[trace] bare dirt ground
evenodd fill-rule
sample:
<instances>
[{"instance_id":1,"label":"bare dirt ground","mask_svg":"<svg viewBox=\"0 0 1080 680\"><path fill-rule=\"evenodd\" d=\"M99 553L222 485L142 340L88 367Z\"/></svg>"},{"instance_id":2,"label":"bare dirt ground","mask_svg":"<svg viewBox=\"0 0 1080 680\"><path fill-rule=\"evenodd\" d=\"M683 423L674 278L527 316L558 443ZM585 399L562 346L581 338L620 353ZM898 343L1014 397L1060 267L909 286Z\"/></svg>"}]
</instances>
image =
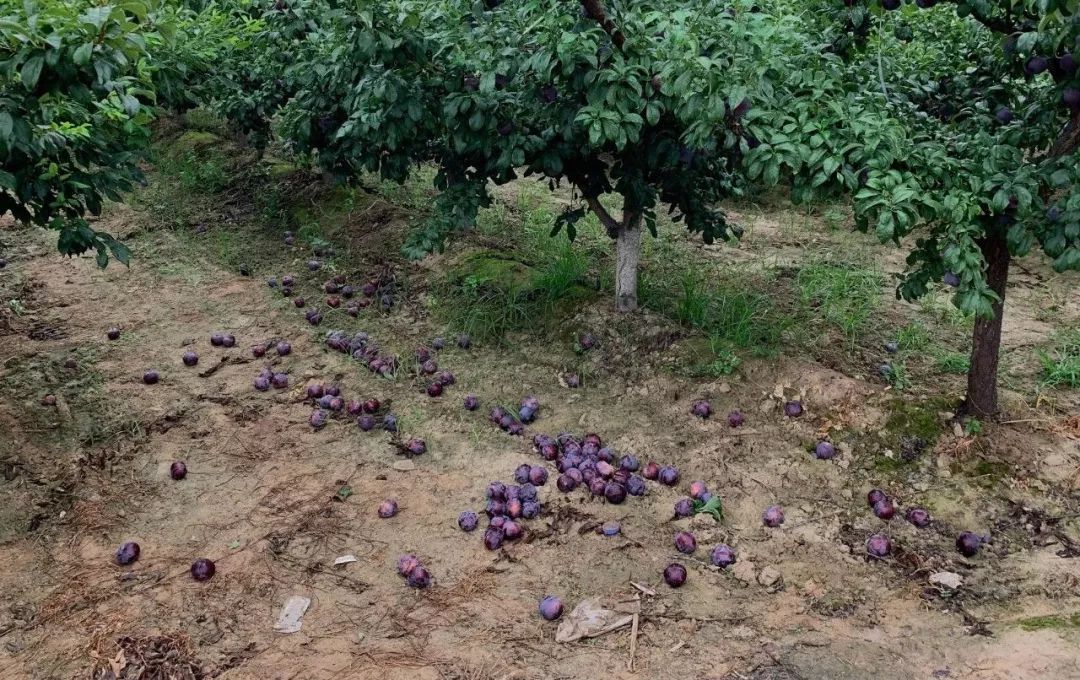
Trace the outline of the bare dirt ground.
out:
<instances>
[{"instance_id":1,"label":"bare dirt ground","mask_svg":"<svg viewBox=\"0 0 1080 680\"><path fill-rule=\"evenodd\" d=\"M421 294L427 265L400 267L413 282L388 316L367 310L356 320L332 311L318 329L262 282L221 268L165 231L142 233L138 244L155 255L100 271L88 259L62 260L47 236L6 225L0 232L12 264L0 272L0 289L19 304L0 317L0 678L230 678L529 679L702 677L718 680L1080 679L1080 421L1075 413L1034 412L971 437L947 424L947 407L801 359L748 360L733 377L694 383L667 372L647 330L667 321L616 318L603 302L583 307L551 337L439 352L438 363L458 377L442 398L427 398L408 361L395 380L379 378L322 343L327 329L366 330L385 349L405 357L443 331L426 315ZM489 480L508 481L520 463L543 464L526 437L509 437L486 420L489 407L515 404L530 393L543 405L528 433L597 432L614 449L679 467L682 481L673 489L650 482L647 495L616 506L548 484L539 491L544 513L526 524L525 538L493 552L455 526L461 509L482 509ZM314 432L302 390L309 380L340 384L345 398L377 398L400 417L402 436L424 437L429 452L406 463L388 432L363 433L346 417ZM640 625L575 643L555 642L556 626L537 616L537 599L551 592L571 607L587 596L640 599ZM697 478L723 499L725 518L672 519L672 505ZM327 273L301 271L310 253L297 247L260 266L299 274L298 293L316 300ZM914 412L943 431L934 445L904 453L898 445ZM418 554L435 579L427 590L409 589L394 569L399 554ZM275 633L277 611L292 594L312 600L299 633ZM688 414L692 400L705 397L721 416L736 407L748 413L745 427L732 431L722 417L701 422ZM886 524L867 511L865 493L877 485L894 497L902 511ZM992 534L993 541L971 560L955 552L953 538L963 529ZM290 389L256 392L251 380L265 363L290 374ZM891 536L895 554L885 561L867 561L863 543L873 532ZM277 337L292 342L291 356L253 360L249 346ZM735 547L739 562L725 572L709 567L707 553L719 541ZM141 214L118 206L107 219L117 234L139 231ZM197 556L215 560L218 574L206 584L192 581L187 568ZM690 577L680 590L666 587L660 573L672 560L686 564ZM112 552L128 539L141 543L142 555L131 567L116 567ZM902 519L903 507L929 507L935 523L920 531ZM815 461L807 450L824 435L841 449L833 461ZM598 335L598 349L577 357L570 338L584 329ZM700 548L690 557L675 552L673 534L693 530ZM557 375L572 366L590 376L580 391L561 387ZM782 528L764 529L760 513L775 502L787 510ZM784 419L779 404L801 396L809 412L800 419ZM361 258L343 270L354 283L369 278L371 261ZM402 505L396 518L379 519L375 507L390 496ZM210 347L214 330L236 334L235 349ZM609 519L622 522L623 534L604 538L594 528ZM178 458L188 464L188 478L174 483L167 469ZM958 574L960 588L932 584L931 574ZM480 396L480 412L461 409L466 392ZM186 348L202 356L196 369L180 364ZM143 385L142 372L160 370L160 384ZM104 337L113 324L124 330L116 343ZM59 397L56 408L38 404L47 392ZM358 561L334 567L335 558L350 554Z\"/></svg>"}]
</instances>

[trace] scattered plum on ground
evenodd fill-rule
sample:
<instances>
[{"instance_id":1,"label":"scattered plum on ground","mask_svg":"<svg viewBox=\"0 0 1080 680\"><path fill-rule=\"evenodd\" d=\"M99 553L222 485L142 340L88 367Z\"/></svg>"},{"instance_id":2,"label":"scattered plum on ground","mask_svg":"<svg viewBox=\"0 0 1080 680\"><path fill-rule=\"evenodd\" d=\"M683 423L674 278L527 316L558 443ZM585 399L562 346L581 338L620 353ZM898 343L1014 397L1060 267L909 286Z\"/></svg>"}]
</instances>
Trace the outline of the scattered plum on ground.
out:
<instances>
[{"instance_id":1,"label":"scattered plum on ground","mask_svg":"<svg viewBox=\"0 0 1080 680\"><path fill-rule=\"evenodd\" d=\"M685 583L687 576L687 571L683 565L676 563L672 563L665 568L663 574L664 580L670 587L675 588L681 587Z\"/></svg>"},{"instance_id":2,"label":"scattered plum on ground","mask_svg":"<svg viewBox=\"0 0 1080 680\"><path fill-rule=\"evenodd\" d=\"M879 559L888 556L891 552L891 543L887 536L876 534L869 537L866 543L866 549L867 553L870 557Z\"/></svg>"},{"instance_id":3,"label":"scattered plum on ground","mask_svg":"<svg viewBox=\"0 0 1080 680\"><path fill-rule=\"evenodd\" d=\"M733 550L727 544L717 544L710 553L710 563L715 566L722 568L727 568L736 562L736 556Z\"/></svg>"},{"instance_id":4,"label":"scattered plum on ground","mask_svg":"<svg viewBox=\"0 0 1080 680\"><path fill-rule=\"evenodd\" d=\"M198 558L192 564L190 570L192 577L197 581L204 582L209 580L216 574L216 565L212 560L205 558Z\"/></svg>"},{"instance_id":5,"label":"scattered plum on ground","mask_svg":"<svg viewBox=\"0 0 1080 680\"><path fill-rule=\"evenodd\" d=\"M969 531L963 531L958 536L956 540L956 548L958 552L966 557L974 557L979 551L983 542L981 536Z\"/></svg>"},{"instance_id":6,"label":"scattered plum on ground","mask_svg":"<svg viewBox=\"0 0 1080 680\"><path fill-rule=\"evenodd\" d=\"M158 372L154 370L147 370L143 375L142 381L143 379L144 384L151 385L157 384L160 380L160 376Z\"/></svg>"},{"instance_id":7,"label":"scattered plum on ground","mask_svg":"<svg viewBox=\"0 0 1080 680\"><path fill-rule=\"evenodd\" d=\"M174 480L178 481L184 479L187 474L187 469L186 464L182 461L174 461L170 467L170 477Z\"/></svg>"},{"instance_id":8,"label":"scattered plum on ground","mask_svg":"<svg viewBox=\"0 0 1080 680\"><path fill-rule=\"evenodd\" d=\"M785 519L783 510L780 506L775 505L767 507L763 514L763 522L765 526L772 528L778 527L784 523Z\"/></svg>"},{"instance_id":9,"label":"scattered plum on ground","mask_svg":"<svg viewBox=\"0 0 1080 680\"><path fill-rule=\"evenodd\" d=\"M907 510L905 514L906 521L919 528L926 528L931 522L931 517L928 511L920 507L912 507Z\"/></svg>"},{"instance_id":10,"label":"scattered plum on ground","mask_svg":"<svg viewBox=\"0 0 1080 680\"><path fill-rule=\"evenodd\" d=\"M139 558L141 550L139 544L134 542L125 542L119 547L115 553L115 560L118 565L123 566L129 565Z\"/></svg>"},{"instance_id":11,"label":"scattered plum on ground","mask_svg":"<svg viewBox=\"0 0 1080 680\"><path fill-rule=\"evenodd\" d=\"M549 621L554 621L561 617L563 610L563 604L560 598L549 595L540 600L538 609L542 618Z\"/></svg>"},{"instance_id":12,"label":"scattered plum on ground","mask_svg":"<svg viewBox=\"0 0 1080 680\"><path fill-rule=\"evenodd\" d=\"M406 581L409 587L421 589L429 587L432 580L430 574L424 566L420 565L416 565L409 573Z\"/></svg>"},{"instance_id":13,"label":"scattered plum on ground","mask_svg":"<svg viewBox=\"0 0 1080 680\"><path fill-rule=\"evenodd\" d=\"M693 402L691 409L692 414L703 419L707 419L712 413L712 408L710 403L706 400L698 400Z\"/></svg>"},{"instance_id":14,"label":"scattered plum on ground","mask_svg":"<svg viewBox=\"0 0 1080 680\"><path fill-rule=\"evenodd\" d=\"M696 551L697 545L695 537L691 533L684 531L677 533L674 538L674 543L677 550L682 553L691 554Z\"/></svg>"},{"instance_id":15,"label":"scattered plum on ground","mask_svg":"<svg viewBox=\"0 0 1080 680\"><path fill-rule=\"evenodd\" d=\"M377 511L379 517L385 519L393 517L398 513L398 505L395 499L388 499L381 502Z\"/></svg>"},{"instance_id":16,"label":"scattered plum on ground","mask_svg":"<svg viewBox=\"0 0 1080 680\"><path fill-rule=\"evenodd\" d=\"M197 365L199 360L199 357L197 353L193 351L188 351L183 353L182 357L182 361L185 366L189 367L193 367Z\"/></svg>"},{"instance_id":17,"label":"scattered plum on ground","mask_svg":"<svg viewBox=\"0 0 1080 680\"><path fill-rule=\"evenodd\" d=\"M836 454L836 450L833 444L826 441L821 441L815 447L814 454L817 459L824 460L828 460L834 458Z\"/></svg>"}]
</instances>

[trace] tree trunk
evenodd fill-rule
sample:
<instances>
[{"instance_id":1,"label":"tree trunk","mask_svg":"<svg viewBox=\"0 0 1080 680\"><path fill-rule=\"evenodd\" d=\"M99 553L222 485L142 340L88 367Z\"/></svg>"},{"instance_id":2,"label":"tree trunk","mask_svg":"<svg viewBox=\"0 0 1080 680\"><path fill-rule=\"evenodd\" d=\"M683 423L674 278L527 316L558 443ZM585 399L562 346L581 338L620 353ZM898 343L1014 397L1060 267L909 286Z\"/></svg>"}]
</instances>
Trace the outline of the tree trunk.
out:
<instances>
[{"instance_id":1,"label":"tree trunk","mask_svg":"<svg viewBox=\"0 0 1080 680\"><path fill-rule=\"evenodd\" d=\"M638 308L637 289L637 280L642 232L642 214L640 210L624 209L623 221L616 236L617 246L616 277L615 276L616 310L622 312L633 312Z\"/></svg>"},{"instance_id":2,"label":"tree trunk","mask_svg":"<svg viewBox=\"0 0 1080 680\"><path fill-rule=\"evenodd\" d=\"M968 375L967 397L961 410L966 414L981 418L992 417L998 413L997 380L1004 304L1010 260L1006 239L1004 233L991 233L979 242L980 248L987 265L987 283L1000 299L993 306L993 316L989 318L978 317L975 322Z\"/></svg>"}]
</instances>

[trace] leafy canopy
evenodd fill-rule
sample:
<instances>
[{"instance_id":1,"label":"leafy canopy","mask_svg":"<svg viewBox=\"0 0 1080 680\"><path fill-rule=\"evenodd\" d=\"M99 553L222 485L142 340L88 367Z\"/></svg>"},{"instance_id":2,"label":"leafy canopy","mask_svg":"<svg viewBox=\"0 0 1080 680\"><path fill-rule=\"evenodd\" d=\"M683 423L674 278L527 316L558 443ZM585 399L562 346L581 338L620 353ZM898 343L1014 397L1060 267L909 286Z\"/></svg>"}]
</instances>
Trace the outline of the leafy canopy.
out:
<instances>
[{"instance_id":1,"label":"leafy canopy","mask_svg":"<svg viewBox=\"0 0 1080 680\"><path fill-rule=\"evenodd\" d=\"M96 249L98 263L105 267L111 255L126 263L130 251L110 236L92 229L84 216L100 214L104 199L119 200L140 176L136 161L148 138L154 98L148 44L168 41L171 11L158 0L128 0L116 3L73 0L42 2L3 0L0 4L0 215L10 211L16 219L59 230L59 251L70 256Z\"/></svg>"}]
</instances>

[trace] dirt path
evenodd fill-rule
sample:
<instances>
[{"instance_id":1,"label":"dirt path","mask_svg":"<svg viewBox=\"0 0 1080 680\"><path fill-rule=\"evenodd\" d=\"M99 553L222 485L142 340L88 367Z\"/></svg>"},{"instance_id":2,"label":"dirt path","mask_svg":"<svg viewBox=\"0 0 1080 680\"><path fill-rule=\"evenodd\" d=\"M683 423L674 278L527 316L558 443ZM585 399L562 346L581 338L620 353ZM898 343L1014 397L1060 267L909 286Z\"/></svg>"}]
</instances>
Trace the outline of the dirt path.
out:
<instances>
[{"instance_id":1,"label":"dirt path","mask_svg":"<svg viewBox=\"0 0 1080 680\"><path fill-rule=\"evenodd\" d=\"M892 395L815 365L789 361L749 364L742 380L693 385L671 378L643 354L626 372L600 370L633 355L634 328L593 308L569 323L598 333L600 349L579 360L562 339L503 348L444 349L437 361L458 378L443 398L429 399L406 369L393 381L381 379L321 343L327 328L365 329L382 347L407 357L436 333L413 300L386 318L367 311L357 321L332 313L318 330L260 281L223 272L204 261L185 261L186 277L164 273L147 262L99 271L87 260L62 260L36 235L0 276L27 294L4 337L0 380L10 386L0 407L0 454L9 466L0 487L4 541L0 546L0 678L144 677L292 678L629 678L976 679L1080 678L1080 559L1057 556L1065 548L1052 527L1074 531L1076 503L1077 441L1045 432L1002 427L984 445L946 436L905 479L881 473L861 439L885 429ZM507 437L486 420L493 404L515 405L525 393L541 399L541 417L529 432L595 432L617 450L680 467L682 480L676 489L649 483L648 495L615 505L542 486L543 515L526 523L526 538L493 553L455 524L461 509L482 509L487 482L511 479L519 463L542 464L526 438ZM647 586L633 659L628 630L577 643L555 643L555 627L535 614L539 596L558 593L570 607L587 596L633 597L632 581ZM429 452L404 465L386 432L362 433L345 417L313 432L302 389L313 380L339 384L346 399L375 397L399 416L404 434L425 438ZM862 497L872 485L882 485L904 505L922 503L934 510L934 528L919 531L898 517L886 526L867 511ZM724 501L726 519L670 520L673 505L693 479L703 479ZM435 578L428 590L410 590L394 570L399 554L418 554ZM300 633L274 633L276 612L292 594L312 599ZM852 438L833 462L814 461L806 450L832 422ZM733 433L722 419L692 420L688 404L703 395L721 415L738 406L749 414L747 426ZM974 559L962 559L950 546L959 529L994 532L995 542ZM560 387L555 374L577 360L594 365L594 379L578 392ZM891 560L870 563L862 556L865 537L886 530L899 550ZM789 398L802 390L809 412L802 420L784 420L772 394L786 384ZM255 392L251 381L264 363L290 374L290 389ZM964 474L972 452L996 463L993 494ZM739 562L725 573L706 567L708 550L721 540L737 548ZM292 342L291 356L252 360L249 346L274 338ZM53 410L38 405L44 374L57 386L78 384ZM126 539L140 542L143 556L130 568L115 567L112 551ZM677 559L690 569L686 587L671 590L659 577L665 565ZM218 574L206 584L192 581L187 566L198 556L215 560ZM692 559L674 552L672 537L680 528L693 530L700 546ZM762 508L782 502L788 521L776 531L761 527ZM958 592L928 585L930 573L954 571L965 581ZM232 351L209 346L213 331L229 331L239 340ZM375 507L390 496L401 503L397 517L379 520ZM622 522L623 534L606 539L591 528L610 519ZM303 275L300 289L315 299L322 273ZM180 483L168 479L169 464L185 460L190 474ZM467 391L480 395L481 411L471 414L460 407ZM182 367L179 354L191 347L202 356L197 368ZM177 253L170 234L151 237L162 254ZM296 271L306 257L295 251L280 271ZM141 384L144 369L161 371L159 385ZM28 340L34 328L54 328L53 339ZM121 341L104 339L110 325L124 328ZM334 567L336 557L352 554L357 561ZM67 356L79 356L77 369L63 369Z\"/></svg>"}]
</instances>

